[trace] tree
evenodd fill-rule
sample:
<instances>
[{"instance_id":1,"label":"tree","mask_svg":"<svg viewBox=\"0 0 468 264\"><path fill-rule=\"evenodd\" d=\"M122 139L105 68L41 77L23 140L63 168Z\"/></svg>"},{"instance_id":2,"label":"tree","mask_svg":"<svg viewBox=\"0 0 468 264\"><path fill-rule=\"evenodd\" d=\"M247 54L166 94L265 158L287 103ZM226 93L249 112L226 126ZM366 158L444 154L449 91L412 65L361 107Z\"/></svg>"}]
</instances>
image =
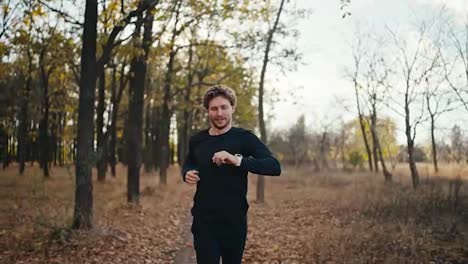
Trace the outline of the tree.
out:
<instances>
[{"instance_id":1,"label":"tree","mask_svg":"<svg viewBox=\"0 0 468 264\"><path fill-rule=\"evenodd\" d=\"M267 69L268 64L270 61L270 51L273 43L273 39L278 27L281 15L283 11L285 0L281 0L279 7L277 10L276 16L273 25L269 30L267 36L262 68L261 70L259 86L258 95L258 116L259 124L261 139L267 145L267 135L264 116L264 108L263 104L264 96L264 89L265 77ZM260 175L258 177L256 198L258 202L263 203L264 199L265 181L264 176Z\"/></svg>"},{"instance_id":2,"label":"tree","mask_svg":"<svg viewBox=\"0 0 468 264\"><path fill-rule=\"evenodd\" d=\"M450 135L450 143L451 147L452 157L457 163L460 163L463 159L464 154L464 149L463 134L461 129L458 125L454 125L451 130Z\"/></svg>"},{"instance_id":3,"label":"tree","mask_svg":"<svg viewBox=\"0 0 468 264\"><path fill-rule=\"evenodd\" d=\"M403 88L403 92L404 102L402 106L404 112L399 114L405 119L405 133L407 141L408 161L411 173L413 187L417 188L419 184L419 174L416 166L415 155L415 141L417 126L423 121L424 107L420 107L420 112L415 118L411 115L414 114L414 105L421 99L421 86L427 75L430 74L439 63L440 55L432 42L427 41L429 32L434 24L425 22L421 22L417 28L416 41L413 46L390 29L388 31L392 37L393 43L396 49L396 56L398 71ZM419 106L424 106L422 101ZM393 103L398 104L395 100Z\"/></svg>"},{"instance_id":4,"label":"tree","mask_svg":"<svg viewBox=\"0 0 468 264\"><path fill-rule=\"evenodd\" d=\"M348 70L347 74L350 78L352 80L354 91L359 121L362 137L363 135L363 140L365 147L368 162L370 171L374 171L374 166L372 161L372 157L370 147L368 140L366 131L365 129L367 120L365 118L363 112L361 108L360 97L359 91L363 88L362 87L358 78L360 77L361 62L363 59L364 53L362 40L358 33L356 36L356 44L353 50L353 58L354 66L353 70Z\"/></svg>"},{"instance_id":5,"label":"tree","mask_svg":"<svg viewBox=\"0 0 468 264\"><path fill-rule=\"evenodd\" d=\"M430 125L431 147L432 159L435 172L439 172L437 152L438 147L437 146L435 137L436 121L441 115L445 113L453 110L452 105L453 101L449 98L447 98L448 91L441 86L444 84L444 77L443 72L434 72L433 74L429 75L425 78L425 89L424 94L426 106L429 116Z\"/></svg>"},{"instance_id":6,"label":"tree","mask_svg":"<svg viewBox=\"0 0 468 264\"><path fill-rule=\"evenodd\" d=\"M372 138L374 155L374 161L379 161L382 167L382 170L386 181L392 181L392 175L388 170L382 153L382 149L377 131L377 109L380 103L386 100L386 95L390 88L388 82L389 68L385 63L385 61L381 55L376 52L381 48L377 48L367 61L367 66L368 70L365 77L366 81L365 88L367 95L367 100L371 124L370 126ZM377 162L375 162L375 168L377 172L378 170Z\"/></svg>"},{"instance_id":7,"label":"tree","mask_svg":"<svg viewBox=\"0 0 468 264\"><path fill-rule=\"evenodd\" d=\"M392 181L392 176L387 167L382 153L382 149L377 130L378 110L381 104L386 101L390 88L389 82L390 68L387 64L381 51L386 49L383 46L383 41L377 40L367 36L363 42L364 36L356 33L357 42L353 48L354 68L349 74L354 86L360 124L370 164L372 166L371 160L375 161L372 168L379 172L379 161L386 181ZM372 141L372 151L373 157L371 158L371 153L369 145L367 141L367 133L365 133L366 122L370 121L370 133ZM363 99L364 105L367 109L369 120L363 117L360 101ZM362 46L364 41L368 47ZM364 50L368 53L365 55Z\"/></svg>"},{"instance_id":8,"label":"tree","mask_svg":"<svg viewBox=\"0 0 468 264\"><path fill-rule=\"evenodd\" d=\"M51 159L51 153L50 149L51 145L51 137L49 132L50 128L50 121L51 95L50 86L52 75L57 69L61 65L65 63L67 47L63 44L65 38L60 34L56 32L58 20L55 25L49 27L41 33L42 36L40 40L39 57L39 61L38 59L40 81L42 92L41 109L42 115L39 127L39 140L41 147L41 165L45 177L49 177L49 163ZM57 49L53 51L52 49Z\"/></svg>"},{"instance_id":9,"label":"tree","mask_svg":"<svg viewBox=\"0 0 468 264\"><path fill-rule=\"evenodd\" d=\"M396 131L397 126L395 122L391 118L387 117L378 117L376 124L377 124L376 129L379 136L379 141L382 152L383 159L392 161L392 167L396 156L399 150L396 139ZM350 157L352 152L357 152L366 159L365 155L366 151L363 141L362 131L360 128L360 123L358 118L356 118L347 122L344 126L346 130L346 132L349 136L346 143L346 151L345 156ZM370 123L366 123L364 130L368 137L372 136L371 135Z\"/></svg>"},{"instance_id":10,"label":"tree","mask_svg":"<svg viewBox=\"0 0 468 264\"><path fill-rule=\"evenodd\" d=\"M147 67L147 61L150 47L152 43L152 32L154 16L154 9L149 9L143 14L138 16L133 40L135 44L134 48L144 50L133 58L131 64L130 91L129 114L130 117L127 122L127 151L130 155L127 155L128 171L127 198L128 202L139 203L139 186L140 170L142 159L142 148L143 106ZM143 25L144 31L142 41L140 32Z\"/></svg>"},{"instance_id":11,"label":"tree","mask_svg":"<svg viewBox=\"0 0 468 264\"><path fill-rule=\"evenodd\" d=\"M21 5L21 4L14 0L7 0L1 3L0 4L1 9L0 10L0 41L3 37L7 36L8 31L16 24L15 20L14 20L16 12L17 12Z\"/></svg>"},{"instance_id":12,"label":"tree","mask_svg":"<svg viewBox=\"0 0 468 264\"><path fill-rule=\"evenodd\" d=\"M127 76L125 73L126 61L127 60L123 59L120 65L119 65L114 65L113 74L113 78L111 92L111 102L112 106L111 115L111 122L108 129L110 138L109 143L109 160L111 168L111 172L112 176L116 177L116 166L117 160L116 156L117 138L117 126L120 104L122 98L123 92L127 84L128 80ZM117 70L119 70L119 82L117 88L116 78L116 74ZM120 66L120 70L116 68Z\"/></svg>"},{"instance_id":13,"label":"tree","mask_svg":"<svg viewBox=\"0 0 468 264\"><path fill-rule=\"evenodd\" d=\"M81 58L81 62L78 118L77 143L76 172L76 184L74 213L73 228L88 229L92 227L92 211L93 205L92 182L92 168L94 163L92 159L93 155L94 109L96 77L96 50L98 6L97 0L87 0L86 3L83 33L83 40Z\"/></svg>"},{"instance_id":14,"label":"tree","mask_svg":"<svg viewBox=\"0 0 468 264\"><path fill-rule=\"evenodd\" d=\"M445 79L454 92L459 101L468 112L468 49L466 48L468 45L468 22L465 22L461 30L457 30L458 27L452 24L448 24L449 28L448 37L452 45L448 45L453 49L448 51L444 59L448 60L449 54L455 54L454 58L450 58L451 63L445 63Z\"/></svg>"},{"instance_id":15,"label":"tree","mask_svg":"<svg viewBox=\"0 0 468 264\"><path fill-rule=\"evenodd\" d=\"M28 126L29 120L28 107L31 90L32 82L33 63L32 46L32 41L31 37L32 31L32 21L29 21L28 30L26 31L21 31L17 40L20 44L25 42L26 49L27 65L26 74L27 78L22 97L20 111L19 121L18 142L18 151L19 173L20 175L24 173L25 167L26 156L27 142ZM32 16L26 16L26 19L32 19ZM29 6L28 10L31 10L32 6Z\"/></svg>"},{"instance_id":16,"label":"tree","mask_svg":"<svg viewBox=\"0 0 468 264\"><path fill-rule=\"evenodd\" d=\"M305 118L302 114L298 119L296 123L289 130L288 137L288 141L290 149L291 149L290 154L293 159L294 165L296 168L300 165L306 160L309 148L308 141L309 140L306 133Z\"/></svg>"},{"instance_id":17,"label":"tree","mask_svg":"<svg viewBox=\"0 0 468 264\"><path fill-rule=\"evenodd\" d=\"M171 94L171 87L174 71L174 66L175 60L178 50L175 46L176 38L184 31L184 26L180 26L181 18L181 11L182 1L176 1L176 4L174 8L175 18L174 26L172 32L170 42L168 45L169 55L166 72L164 79L163 90L163 98L160 124L161 122L159 137L160 135L160 143L161 147L160 158L160 184L165 185L167 181L167 170L169 166L170 157L169 144L169 140L171 116L170 102Z\"/></svg>"}]
</instances>

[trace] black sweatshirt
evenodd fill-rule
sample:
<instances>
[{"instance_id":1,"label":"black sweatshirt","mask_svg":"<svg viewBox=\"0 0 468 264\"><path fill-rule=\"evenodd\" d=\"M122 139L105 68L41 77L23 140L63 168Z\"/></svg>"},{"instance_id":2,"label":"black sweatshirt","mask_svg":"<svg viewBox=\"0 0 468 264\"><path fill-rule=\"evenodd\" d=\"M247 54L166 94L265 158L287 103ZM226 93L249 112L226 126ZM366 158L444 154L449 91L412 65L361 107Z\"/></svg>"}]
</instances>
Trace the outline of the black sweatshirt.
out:
<instances>
[{"instance_id":1,"label":"black sweatshirt","mask_svg":"<svg viewBox=\"0 0 468 264\"><path fill-rule=\"evenodd\" d=\"M194 204L192 210L192 215L203 214L213 214L246 213L249 207L246 199L248 182L247 178L248 172L263 175L279 176L281 172L281 167L278 161L256 135L249 131L241 128L233 127L224 134L214 136L209 134L207 129L199 132L190 138L188 154L182 169L182 174L184 182L186 172L190 170L198 170L200 180L197 184L197 189L194 198ZM212 158L215 153L223 150L233 154L241 154L243 157L239 167L229 164L223 164L219 166L212 162Z\"/></svg>"}]
</instances>

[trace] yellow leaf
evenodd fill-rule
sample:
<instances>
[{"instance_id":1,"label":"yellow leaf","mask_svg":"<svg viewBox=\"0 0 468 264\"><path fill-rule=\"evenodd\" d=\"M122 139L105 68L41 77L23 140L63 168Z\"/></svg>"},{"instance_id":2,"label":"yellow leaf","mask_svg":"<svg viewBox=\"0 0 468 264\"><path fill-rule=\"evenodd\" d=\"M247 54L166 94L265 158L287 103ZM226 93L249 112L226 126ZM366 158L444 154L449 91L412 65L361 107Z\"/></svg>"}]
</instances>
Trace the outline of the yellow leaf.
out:
<instances>
[{"instance_id":1,"label":"yellow leaf","mask_svg":"<svg viewBox=\"0 0 468 264\"><path fill-rule=\"evenodd\" d=\"M10 8L7 4L3 4L5 5L2 5L3 14L5 14L9 13L10 9Z\"/></svg>"}]
</instances>

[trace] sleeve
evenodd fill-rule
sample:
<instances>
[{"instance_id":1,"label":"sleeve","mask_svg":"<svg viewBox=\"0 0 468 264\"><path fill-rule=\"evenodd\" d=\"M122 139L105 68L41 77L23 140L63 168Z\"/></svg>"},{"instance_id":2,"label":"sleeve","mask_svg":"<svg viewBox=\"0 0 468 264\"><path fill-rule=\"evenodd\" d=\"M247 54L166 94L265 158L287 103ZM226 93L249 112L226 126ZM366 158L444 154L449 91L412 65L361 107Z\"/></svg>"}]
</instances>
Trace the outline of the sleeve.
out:
<instances>
[{"instance_id":1,"label":"sleeve","mask_svg":"<svg viewBox=\"0 0 468 264\"><path fill-rule=\"evenodd\" d=\"M181 171L183 181L185 182L185 176L187 172L188 171L197 169L196 161L194 155L193 137L191 137L189 141L189 145L188 152Z\"/></svg>"},{"instance_id":2,"label":"sleeve","mask_svg":"<svg viewBox=\"0 0 468 264\"><path fill-rule=\"evenodd\" d=\"M274 157L269 149L265 145L256 135L249 131L246 132L245 138L246 152L247 156L242 159L240 166L240 168L244 169L252 173L263 175L278 176L281 174L281 166L278 160Z\"/></svg>"}]
</instances>

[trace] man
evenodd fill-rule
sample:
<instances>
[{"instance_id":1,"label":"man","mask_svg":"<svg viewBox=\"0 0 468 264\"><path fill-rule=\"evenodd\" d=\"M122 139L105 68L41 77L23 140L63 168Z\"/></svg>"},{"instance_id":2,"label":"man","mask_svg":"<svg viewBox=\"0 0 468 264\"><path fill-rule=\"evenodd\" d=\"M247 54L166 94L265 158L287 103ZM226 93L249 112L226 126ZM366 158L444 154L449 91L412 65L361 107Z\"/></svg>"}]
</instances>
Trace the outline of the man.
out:
<instances>
[{"instance_id":1,"label":"man","mask_svg":"<svg viewBox=\"0 0 468 264\"><path fill-rule=\"evenodd\" d=\"M248 172L258 174L280 176L281 168L278 160L274 158L266 146L250 131L232 126L232 118L236 105L236 96L233 89L218 85L208 89L204 96L204 106L207 111L211 127L196 134L190 138L187 158L182 169L183 182L197 186L194 198L194 204L191 212L193 216L192 230L197 258L197 264L218 264L221 257L223 264L236 264L241 263L247 232L247 216L248 204L246 199L248 178Z\"/></svg>"}]
</instances>

